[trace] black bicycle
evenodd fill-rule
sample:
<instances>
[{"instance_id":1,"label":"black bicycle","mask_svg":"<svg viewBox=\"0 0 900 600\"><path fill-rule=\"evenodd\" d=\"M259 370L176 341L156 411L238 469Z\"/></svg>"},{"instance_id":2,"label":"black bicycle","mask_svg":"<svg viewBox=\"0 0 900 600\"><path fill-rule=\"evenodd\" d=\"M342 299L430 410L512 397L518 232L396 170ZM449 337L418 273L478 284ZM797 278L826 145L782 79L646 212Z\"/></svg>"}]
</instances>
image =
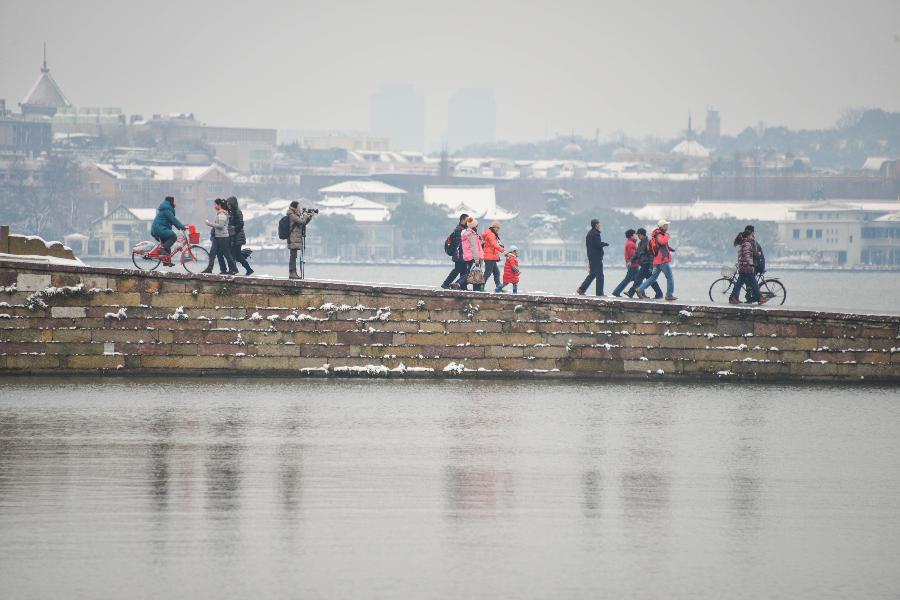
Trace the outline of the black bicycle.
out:
<instances>
[{"instance_id":1,"label":"black bicycle","mask_svg":"<svg viewBox=\"0 0 900 600\"><path fill-rule=\"evenodd\" d=\"M724 267L721 272L721 277L713 282L709 289L709 297L712 302L720 302L727 303L739 275L736 267ZM778 278L766 278L760 272L756 276L761 296L767 299L768 304L783 305L786 299L787 292L785 287ZM757 299L750 299L749 289L745 295L745 303L755 303Z\"/></svg>"}]
</instances>

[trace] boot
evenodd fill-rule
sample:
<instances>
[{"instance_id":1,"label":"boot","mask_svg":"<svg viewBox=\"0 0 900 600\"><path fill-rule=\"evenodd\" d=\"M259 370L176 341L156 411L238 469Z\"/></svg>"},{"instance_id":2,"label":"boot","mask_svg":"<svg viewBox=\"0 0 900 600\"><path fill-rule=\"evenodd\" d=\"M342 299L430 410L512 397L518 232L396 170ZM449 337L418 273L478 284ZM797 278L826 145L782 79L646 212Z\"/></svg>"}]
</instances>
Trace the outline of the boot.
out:
<instances>
[{"instance_id":1,"label":"boot","mask_svg":"<svg viewBox=\"0 0 900 600\"><path fill-rule=\"evenodd\" d=\"M291 271L289 274L289 279L295 280L299 280L301 278L300 277L296 271Z\"/></svg>"}]
</instances>

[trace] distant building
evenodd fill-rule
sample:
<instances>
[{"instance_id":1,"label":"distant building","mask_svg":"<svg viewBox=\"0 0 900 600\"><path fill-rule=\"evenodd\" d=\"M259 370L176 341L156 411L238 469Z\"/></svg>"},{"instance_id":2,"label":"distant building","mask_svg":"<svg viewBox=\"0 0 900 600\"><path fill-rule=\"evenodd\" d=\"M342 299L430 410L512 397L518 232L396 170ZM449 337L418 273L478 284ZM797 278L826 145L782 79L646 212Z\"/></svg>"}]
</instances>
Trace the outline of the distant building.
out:
<instances>
[{"instance_id":1,"label":"distant building","mask_svg":"<svg viewBox=\"0 0 900 600\"><path fill-rule=\"evenodd\" d=\"M719 147L721 134L720 127L720 118L719 111L711 108L707 110L705 130L702 137L704 145L708 148L714 149Z\"/></svg>"},{"instance_id":2,"label":"distant building","mask_svg":"<svg viewBox=\"0 0 900 600\"><path fill-rule=\"evenodd\" d=\"M815 262L837 266L853 267L864 266L900 266L900 211L874 210L851 204L832 202L821 202L793 209L795 219L778 222L780 240L788 253L805 255Z\"/></svg>"},{"instance_id":3,"label":"distant building","mask_svg":"<svg viewBox=\"0 0 900 600\"><path fill-rule=\"evenodd\" d=\"M130 257L130 251L133 246L141 241L150 239L150 227L156 214L156 209L148 208L141 209L119 206L92 223L86 246L82 245L82 253L96 256L126 258ZM66 241L77 241L73 236L67 236Z\"/></svg>"},{"instance_id":4,"label":"distant building","mask_svg":"<svg viewBox=\"0 0 900 600\"><path fill-rule=\"evenodd\" d=\"M46 45L45 43L43 64L41 70L41 74L20 104L22 114L26 116L38 116L53 117L60 108L72 106L59 86L52 77L46 59Z\"/></svg>"},{"instance_id":5,"label":"distant building","mask_svg":"<svg viewBox=\"0 0 900 600\"><path fill-rule=\"evenodd\" d=\"M380 91L371 97L371 130L374 135L390 139L391 147L397 150L424 150L424 100L422 95L417 93L412 85L395 84L383 86Z\"/></svg>"},{"instance_id":6,"label":"distant building","mask_svg":"<svg viewBox=\"0 0 900 600\"><path fill-rule=\"evenodd\" d=\"M486 88L465 88L457 91L450 96L448 104L448 119L447 142L450 150L457 150L469 145L483 143L490 143L496 141L496 103L493 90Z\"/></svg>"},{"instance_id":7,"label":"distant building","mask_svg":"<svg viewBox=\"0 0 900 600\"><path fill-rule=\"evenodd\" d=\"M508 221L517 217L519 213L514 213L498 206L496 202L495 189L494 185L458 186L425 186L424 187L424 203L443 207L447 212L448 218L457 219L460 214L465 213L487 223L482 225L482 229L488 226L490 221Z\"/></svg>"},{"instance_id":8,"label":"distant building","mask_svg":"<svg viewBox=\"0 0 900 600\"><path fill-rule=\"evenodd\" d=\"M335 133L333 134L304 134L298 135L296 140L301 147L316 150L326 150L337 149L349 151L387 151L391 147L388 137L379 137L362 134L345 134Z\"/></svg>"},{"instance_id":9,"label":"distant building","mask_svg":"<svg viewBox=\"0 0 900 600\"><path fill-rule=\"evenodd\" d=\"M311 258L340 258L344 260L365 262L370 261L389 261L394 259L396 227L389 222L391 212L386 205L358 196L330 197L317 202L319 217L329 215L342 215L352 217L361 234L351 243L336 248L314 228L310 228L306 255Z\"/></svg>"},{"instance_id":10,"label":"distant building","mask_svg":"<svg viewBox=\"0 0 900 600\"><path fill-rule=\"evenodd\" d=\"M35 118L17 114L10 114L5 107L5 100L0 99L0 155L34 157L41 153L50 151L52 144L52 130L50 121L45 118Z\"/></svg>"},{"instance_id":11,"label":"distant building","mask_svg":"<svg viewBox=\"0 0 900 600\"><path fill-rule=\"evenodd\" d=\"M332 197L355 196L383 204L392 209L398 205L401 199L407 195L406 191L380 181L368 180L348 180L317 190L324 200Z\"/></svg>"},{"instance_id":12,"label":"distant building","mask_svg":"<svg viewBox=\"0 0 900 600\"><path fill-rule=\"evenodd\" d=\"M105 202L110 206L122 205L130 208L155 207L167 196L175 196L177 204L178 216L197 220L210 214L212 200L218 197L227 197L233 194L234 183L230 175L218 165L195 166L191 165L153 165L94 163L82 170L82 183L85 187L85 195L95 201Z\"/></svg>"}]
</instances>

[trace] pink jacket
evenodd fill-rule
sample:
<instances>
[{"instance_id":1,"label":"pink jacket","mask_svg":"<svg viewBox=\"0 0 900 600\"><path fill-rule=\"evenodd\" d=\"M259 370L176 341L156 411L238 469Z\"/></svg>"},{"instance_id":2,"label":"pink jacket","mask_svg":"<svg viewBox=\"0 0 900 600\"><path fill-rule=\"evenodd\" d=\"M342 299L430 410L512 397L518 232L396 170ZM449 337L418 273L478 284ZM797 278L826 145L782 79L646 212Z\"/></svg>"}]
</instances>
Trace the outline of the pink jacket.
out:
<instances>
[{"instance_id":1,"label":"pink jacket","mask_svg":"<svg viewBox=\"0 0 900 600\"><path fill-rule=\"evenodd\" d=\"M480 236L474 230L467 228L461 232L461 243L463 258L464 261L483 260L484 256L483 244Z\"/></svg>"}]
</instances>

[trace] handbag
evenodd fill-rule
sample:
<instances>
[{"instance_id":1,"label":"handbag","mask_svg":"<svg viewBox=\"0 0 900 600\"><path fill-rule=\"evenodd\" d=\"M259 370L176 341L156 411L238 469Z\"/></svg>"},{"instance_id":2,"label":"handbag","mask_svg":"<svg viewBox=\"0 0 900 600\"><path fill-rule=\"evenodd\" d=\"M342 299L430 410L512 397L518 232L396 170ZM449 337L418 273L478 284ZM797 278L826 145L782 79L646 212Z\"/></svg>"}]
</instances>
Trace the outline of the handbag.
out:
<instances>
[{"instance_id":1,"label":"handbag","mask_svg":"<svg viewBox=\"0 0 900 600\"><path fill-rule=\"evenodd\" d=\"M484 273L480 266L474 266L469 272L467 279L467 284L479 285L483 284L485 280Z\"/></svg>"}]
</instances>

